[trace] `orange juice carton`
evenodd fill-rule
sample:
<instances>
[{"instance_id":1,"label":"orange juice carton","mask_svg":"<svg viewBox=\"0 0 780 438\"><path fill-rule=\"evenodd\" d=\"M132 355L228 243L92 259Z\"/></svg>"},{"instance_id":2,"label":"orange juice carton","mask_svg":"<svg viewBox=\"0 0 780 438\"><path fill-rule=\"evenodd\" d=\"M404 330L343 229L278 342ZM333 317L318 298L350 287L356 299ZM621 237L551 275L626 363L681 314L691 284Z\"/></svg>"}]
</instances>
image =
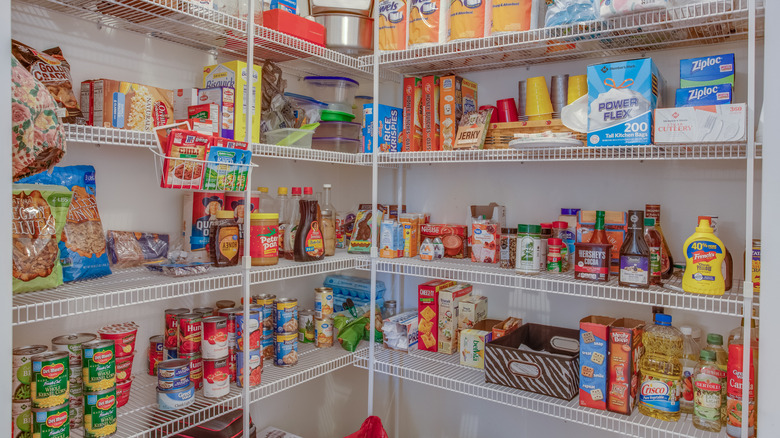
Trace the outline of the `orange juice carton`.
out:
<instances>
[{"instance_id":1,"label":"orange juice carton","mask_svg":"<svg viewBox=\"0 0 780 438\"><path fill-rule=\"evenodd\" d=\"M198 88L185 88L183 89L179 89L173 90L173 120L182 120L188 118L188 107L198 103Z\"/></svg>"},{"instance_id":2,"label":"orange juice carton","mask_svg":"<svg viewBox=\"0 0 780 438\"><path fill-rule=\"evenodd\" d=\"M619 259L620 250L627 232L627 217L625 212L609 211L605 211L605 230L609 241L612 245L611 256L611 263L610 272L616 275L619 271ZM596 218L596 211L588 211L582 210L577 213L577 233L576 242L581 243L585 243L589 242L594 230Z\"/></svg>"},{"instance_id":3,"label":"orange juice carton","mask_svg":"<svg viewBox=\"0 0 780 438\"><path fill-rule=\"evenodd\" d=\"M484 353L486 344L493 340L492 327L502 321L497 320L483 320L470 329L465 329L460 331L459 339L460 351L460 364L467 366L484 369Z\"/></svg>"},{"instance_id":4,"label":"orange juice carton","mask_svg":"<svg viewBox=\"0 0 780 438\"><path fill-rule=\"evenodd\" d=\"M521 326L523 322L521 318L510 317L500 322L492 327L493 339L497 339L502 337Z\"/></svg>"},{"instance_id":5,"label":"orange juice carton","mask_svg":"<svg viewBox=\"0 0 780 438\"><path fill-rule=\"evenodd\" d=\"M473 82L455 75L440 77L440 95L439 112L441 124L441 150L452 150L457 132L458 124L463 114L477 110L477 98L478 88L477 84Z\"/></svg>"},{"instance_id":6,"label":"orange juice carton","mask_svg":"<svg viewBox=\"0 0 780 438\"><path fill-rule=\"evenodd\" d=\"M473 288L470 284L458 283L439 292L438 304L439 310L438 337L438 352L445 354L454 354L458 349L458 322L459 306L460 302L470 296Z\"/></svg>"},{"instance_id":7,"label":"orange juice carton","mask_svg":"<svg viewBox=\"0 0 780 438\"><path fill-rule=\"evenodd\" d=\"M420 151L422 143L422 82L421 78L411 77L406 77L403 81L403 122L402 126L403 130L402 135L403 152L407 152Z\"/></svg>"},{"instance_id":8,"label":"orange juice carton","mask_svg":"<svg viewBox=\"0 0 780 438\"><path fill-rule=\"evenodd\" d=\"M203 71L203 88L224 87L233 88L235 92L234 101L236 103L234 111L234 139L245 141L247 129L246 122L248 114L253 114L251 119L252 131L252 138L248 140L255 143L259 142L261 128L260 128L262 101L261 85L262 71L262 66L254 65L252 70L251 79L245 62L237 61L232 61L221 64L206 66ZM251 104L247 109L246 98L250 81L254 85L252 91Z\"/></svg>"},{"instance_id":9,"label":"orange juice carton","mask_svg":"<svg viewBox=\"0 0 780 438\"><path fill-rule=\"evenodd\" d=\"M420 244L419 235L419 215L414 213L410 214L403 213L399 215L399 221L403 229L403 257L414 257L417 255Z\"/></svg>"},{"instance_id":10,"label":"orange juice carton","mask_svg":"<svg viewBox=\"0 0 780 438\"><path fill-rule=\"evenodd\" d=\"M386 348L398 351L408 352L417 348L418 340L418 311L412 310L391 317L384 320L382 328L383 338L383 344Z\"/></svg>"},{"instance_id":11,"label":"orange juice carton","mask_svg":"<svg viewBox=\"0 0 780 438\"><path fill-rule=\"evenodd\" d=\"M405 50L407 45L408 37L408 16L407 18L408 6L406 0L381 0L378 2L379 10L379 49L385 51Z\"/></svg>"},{"instance_id":12,"label":"orange juice carton","mask_svg":"<svg viewBox=\"0 0 780 438\"><path fill-rule=\"evenodd\" d=\"M486 296L474 295L460 302L458 316L458 329L461 330L473 328L479 322L487 318L488 300Z\"/></svg>"},{"instance_id":13,"label":"orange juice carton","mask_svg":"<svg viewBox=\"0 0 780 438\"><path fill-rule=\"evenodd\" d=\"M448 8L449 10L450 0L412 0L409 5L409 47L426 47L436 45L447 41Z\"/></svg>"},{"instance_id":14,"label":"orange juice carton","mask_svg":"<svg viewBox=\"0 0 780 438\"><path fill-rule=\"evenodd\" d=\"M427 151L435 151L440 150L440 134L439 101L440 93L439 80L439 76L427 76L422 78L422 134L423 132L422 150Z\"/></svg>"},{"instance_id":15,"label":"orange juice carton","mask_svg":"<svg viewBox=\"0 0 780 438\"><path fill-rule=\"evenodd\" d=\"M639 363L644 350L642 339L644 328L644 321L626 318L615 320L611 325L609 332L609 354L608 377L607 410L630 415L637 399L637 395L639 376Z\"/></svg>"},{"instance_id":16,"label":"orange juice carton","mask_svg":"<svg viewBox=\"0 0 780 438\"><path fill-rule=\"evenodd\" d=\"M448 29L448 41L463 39L482 38L489 35L490 31L492 7L492 1L470 0L451 0L450 3Z\"/></svg>"},{"instance_id":17,"label":"orange juice carton","mask_svg":"<svg viewBox=\"0 0 780 438\"><path fill-rule=\"evenodd\" d=\"M579 339L580 343L579 363L580 367L579 397L580 405L606 411L607 391L608 346L609 338L609 325L615 322L615 318L600 316L587 316L580 321Z\"/></svg>"},{"instance_id":18,"label":"orange juice carton","mask_svg":"<svg viewBox=\"0 0 780 438\"><path fill-rule=\"evenodd\" d=\"M418 336L419 340L418 349L429 351L436 352L438 348L438 323L439 311L438 302L440 290L453 286L456 282L449 280L432 280L418 286Z\"/></svg>"}]
</instances>

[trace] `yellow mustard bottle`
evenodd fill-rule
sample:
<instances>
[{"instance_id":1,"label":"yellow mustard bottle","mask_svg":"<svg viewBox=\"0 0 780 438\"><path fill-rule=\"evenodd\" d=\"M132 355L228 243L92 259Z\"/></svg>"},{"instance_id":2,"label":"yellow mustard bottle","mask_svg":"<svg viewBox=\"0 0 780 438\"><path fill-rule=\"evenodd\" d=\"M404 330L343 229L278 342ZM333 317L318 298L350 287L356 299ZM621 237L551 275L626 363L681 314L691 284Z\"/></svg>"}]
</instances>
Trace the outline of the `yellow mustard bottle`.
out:
<instances>
[{"instance_id":1,"label":"yellow mustard bottle","mask_svg":"<svg viewBox=\"0 0 780 438\"><path fill-rule=\"evenodd\" d=\"M710 223L710 218L706 216L699 216L695 232L686 240L683 248L686 259L686 266L683 277L682 284L683 291L711 295L722 295L725 291L725 283L722 271L722 265L726 251L723 242L715 235Z\"/></svg>"}]
</instances>

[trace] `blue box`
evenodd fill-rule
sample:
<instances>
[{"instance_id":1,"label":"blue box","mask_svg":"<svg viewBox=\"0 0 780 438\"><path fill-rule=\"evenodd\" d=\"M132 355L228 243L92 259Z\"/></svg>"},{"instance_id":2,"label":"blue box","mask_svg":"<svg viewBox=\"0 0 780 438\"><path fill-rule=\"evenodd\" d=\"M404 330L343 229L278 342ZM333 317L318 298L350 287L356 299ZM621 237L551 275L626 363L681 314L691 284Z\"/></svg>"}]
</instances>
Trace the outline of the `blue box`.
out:
<instances>
[{"instance_id":1,"label":"blue box","mask_svg":"<svg viewBox=\"0 0 780 438\"><path fill-rule=\"evenodd\" d=\"M402 152L402 138L401 138L403 118L403 109L379 104L378 108L380 124L379 129L379 152ZM373 152L373 104L365 104L363 108L364 114L363 131L363 152L368 153Z\"/></svg>"},{"instance_id":2,"label":"blue box","mask_svg":"<svg viewBox=\"0 0 780 438\"><path fill-rule=\"evenodd\" d=\"M706 57L686 59L680 60L680 88L687 88L710 85L729 84L733 87L735 83L735 62L734 53Z\"/></svg>"},{"instance_id":3,"label":"blue box","mask_svg":"<svg viewBox=\"0 0 780 438\"><path fill-rule=\"evenodd\" d=\"M728 104L732 104L732 86L729 84L721 84L719 85L714 85L698 87L677 89L675 103L675 107L702 106Z\"/></svg>"},{"instance_id":4,"label":"blue box","mask_svg":"<svg viewBox=\"0 0 780 438\"><path fill-rule=\"evenodd\" d=\"M588 94L588 136L587 141L589 146L652 145L653 119L654 110L660 103L660 92L664 87L664 81L652 59L643 58L633 60L587 66Z\"/></svg>"},{"instance_id":5,"label":"blue box","mask_svg":"<svg viewBox=\"0 0 780 438\"><path fill-rule=\"evenodd\" d=\"M297 0L271 0L270 9L278 9L295 14L297 13Z\"/></svg>"}]
</instances>

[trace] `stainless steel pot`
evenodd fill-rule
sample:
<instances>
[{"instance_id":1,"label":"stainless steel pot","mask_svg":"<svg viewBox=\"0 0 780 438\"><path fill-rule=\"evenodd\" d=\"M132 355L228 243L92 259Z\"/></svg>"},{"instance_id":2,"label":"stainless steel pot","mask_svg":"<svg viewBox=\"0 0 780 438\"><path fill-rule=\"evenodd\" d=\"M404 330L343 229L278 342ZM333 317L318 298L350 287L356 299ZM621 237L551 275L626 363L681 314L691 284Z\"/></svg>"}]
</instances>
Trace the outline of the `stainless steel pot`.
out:
<instances>
[{"instance_id":1,"label":"stainless steel pot","mask_svg":"<svg viewBox=\"0 0 780 438\"><path fill-rule=\"evenodd\" d=\"M308 0L310 15L316 16L322 14L329 14L333 13L358 15L370 18L372 14L374 4L374 0Z\"/></svg>"},{"instance_id":2,"label":"stainless steel pot","mask_svg":"<svg viewBox=\"0 0 780 438\"><path fill-rule=\"evenodd\" d=\"M326 30L326 47L339 52L353 56L358 56L367 54L373 52L373 19L358 15L341 13L322 13L314 16L315 21L325 26Z\"/></svg>"}]
</instances>

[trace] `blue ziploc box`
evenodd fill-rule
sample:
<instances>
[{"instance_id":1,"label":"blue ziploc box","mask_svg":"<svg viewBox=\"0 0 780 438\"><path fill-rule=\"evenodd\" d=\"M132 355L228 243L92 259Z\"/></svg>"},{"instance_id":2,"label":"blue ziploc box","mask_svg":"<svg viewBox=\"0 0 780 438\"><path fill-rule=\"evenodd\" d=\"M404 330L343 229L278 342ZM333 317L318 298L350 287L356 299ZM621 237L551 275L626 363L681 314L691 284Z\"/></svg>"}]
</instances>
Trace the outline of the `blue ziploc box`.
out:
<instances>
[{"instance_id":1,"label":"blue ziploc box","mask_svg":"<svg viewBox=\"0 0 780 438\"><path fill-rule=\"evenodd\" d=\"M652 59L644 58L618 62L587 66L588 94L588 134L587 141L589 146L611 146L648 145L652 144L653 114L656 107L660 105L660 93L664 87L664 81Z\"/></svg>"},{"instance_id":2,"label":"blue ziploc box","mask_svg":"<svg viewBox=\"0 0 780 438\"><path fill-rule=\"evenodd\" d=\"M271 0L270 9L280 9L290 13L297 14L297 0Z\"/></svg>"},{"instance_id":3,"label":"blue ziploc box","mask_svg":"<svg viewBox=\"0 0 780 438\"><path fill-rule=\"evenodd\" d=\"M403 109L379 104L378 108L380 124L379 125L379 152L402 152L402 135ZM373 104L365 104L363 108L364 115L363 130L363 152L368 153L373 153Z\"/></svg>"},{"instance_id":4,"label":"blue ziploc box","mask_svg":"<svg viewBox=\"0 0 780 438\"><path fill-rule=\"evenodd\" d=\"M702 106L728 104L732 104L732 86L728 84L715 85L689 88L676 89L675 107Z\"/></svg>"},{"instance_id":5,"label":"blue ziploc box","mask_svg":"<svg viewBox=\"0 0 780 438\"><path fill-rule=\"evenodd\" d=\"M711 85L729 84L733 87L735 83L735 62L734 53L706 57L686 59L680 60L680 88L686 88Z\"/></svg>"}]
</instances>

